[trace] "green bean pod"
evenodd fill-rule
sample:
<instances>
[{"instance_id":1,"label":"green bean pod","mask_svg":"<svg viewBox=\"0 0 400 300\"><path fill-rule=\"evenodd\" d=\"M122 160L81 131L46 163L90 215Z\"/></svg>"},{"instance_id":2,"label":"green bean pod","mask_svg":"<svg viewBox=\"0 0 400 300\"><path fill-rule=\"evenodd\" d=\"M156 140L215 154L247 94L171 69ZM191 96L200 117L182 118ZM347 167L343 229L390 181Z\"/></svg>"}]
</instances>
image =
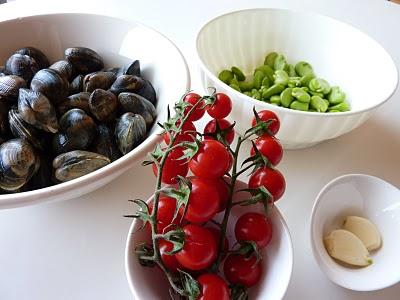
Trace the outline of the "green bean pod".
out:
<instances>
[{"instance_id":1,"label":"green bean pod","mask_svg":"<svg viewBox=\"0 0 400 300\"><path fill-rule=\"evenodd\" d=\"M238 67L234 66L231 69L232 72L236 77L238 81L243 81L247 78L246 77L244 74Z\"/></svg>"},{"instance_id":2,"label":"green bean pod","mask_svg":"<svg viewBox=\"0 0 400 300\"><path fill-rule=\"evenodd\" d=\"M256 71L254 74L253 78L253 82L254 88L259 89L261 88L264 77L265 78L269 79L266 76L262 71Z\"/></svg>"},{"instance_id":3,"label":"green bean pod","mask_svg":"<svg viewBox=\"0 0 400 300\"><path fill-rule=\"evenodd\" d=\"M281 105L285 107L289 107L292 101L294 100L292 94L292 88L286 88L281 94L280 96L281 100L280 98Z\"/></svg>"},{"instance_id":4,"label":"green bean pod","mask_svg":"<svg viewBox=\"0 0 400 300\"><path fill-rule=\"evenodd\" d=\"M308 63L304 61L299 61L295 66L295 70L296 72L300 77L308 75L313 75L314 77L314 72L312 66Z\"/></svg>"},{"instance_id":5,"label":"green bean pod","mask_svg":"<svg viewBox=\"0 0 400 300\"><path fill-rule=\"evenodd\" d=\"M241 91L251 91L254 87L253 81L239 81L238 84L239 88L240 86Z\"/></svg>"},{"instance_id":6,"label":"green bean pod","mask_svg":"<svg viewBox=\"0 0 400 300\"><path fill-rule=\"evenodd\" d=\"M311 108L315 109L318 112L326 112L328 108L328 106L324 99L319 96L312 96L310 102Z\"/></svg>"},{"instance_id":7,"label":"green bean pod","mask_svg":"<svg viewBox=\"0 0 400 300\"><path fill-rule=\"evenodd\" d=\"M313 78L309 83L308 87L309 87L311 91L316 92L318 92L324 94L324 95L329 93L331 89L329 83L325 80L321 78Z\"/></svg>"},{"instance_id":8,"label":"green bean pod","mask_svg":"<svg viewBox=\"0 0 400 300\"><path fill-rule=\"evenodd\" d=\"M262 98L263 100L267 100L270 99L271 96L279 94L284 90L285 86L284 86L280 84L275 84L270 87L262 92Z\"/></svg>"},{"instance_id":9,"label":"green bean pod","mask_svg":"<svg viewBox=\"0 0 400 300\"><path fill-rule=\"evenodd\" d=\"M268 65L263 65L256 68L254 74L254 76L256 72L259 71L263 72L265 76L267 76L269 78L270 82L273 82L274 80L274 76L273 78L274 72L274 70Z\"/></svg>"},{"instance_id":10,"label":"green bean pod","mask_svg":"<svg viewBox=\"0 0 400 300\"><path fill-rule=\"evenodd\" d=\"M281 100L280 95L273 95L272 97L271 95L270 102L271 103L281 104Z\"/></svg>"},{"instance_id":11,"label":"green bean pod","mask_svg":"<svg viewBox=\"0 0 400 300\"><path fill-rule=\"evenodd\" d=\"M289 75L283 70L276 70L274 73L274 84L281 84L285 86L288 84L289 80Z\"/></svg>"},{"instance_id":12,"label":"green bean pod","mask_svg":"<svg viewBox=\"0 0 400 300\"><path fill-rule=\"evenodd\" d=\"M350 109L350 104L345 101L343 102L342 102L333 106L331 106L330 105L329 110L337 110L341 112L349 111Z\"/></svg>"},{"instance_id":13,"label":"green bean pod","mask_svg":"<svg viewBox=\"0 0 400 300\"><path fill-rule=\"evenodd\" d=\"M232 79L234 78L234 74L229 70L224 70L219 73L218 78L226 84L228 85L230 84Z\"/></svg>"},{"instance_id":14,"label":"green bean pod","mask_svg":"<svg viewBox=\"0 0 400 300\"><path fill-rule=\"evenodd\" d=\"M298 100L299 101L305 103L309 103L311 99L310 95L302 88L300 88L296 87L292 89L292 96Z\"/></svg>"},{"instance_id":15,"label":"green bean pod","mask_svg":"<svg viewBox=\"0 0 400 300\"><path fill-rule=\"evenodd\" d=\"M290 104L290 108L296 110L304 111L308 111L309 107L309 103L301 102L296 100L294 101Z\"/></svg>"},{"instance_id":16,"label":"green bean pod","mask_svg":"<svg viewBox=\"0 0 400 300\"><path fill-rule=\"evenodd\" d=\"M272 52L270 53L266 56L264 61L264 65L268 65L270 68L274 68L274 64L275 60L278 55L278 53L276 52Z\"/></svg>"},{"instance_id":17,"label":"green bean pod","mask_svg":"<svg viewBox=\"0 0 400 300\"><path fill-rule=\"evenodd\" d=\"M277 70L284 70L288 68L286 59L283 54L278 54L274 62L274 69Z\"/></svg>"},{"instance_id":18,"label":"green bean pod","mask_svg":"<svg viewBox=\"0 0 400 300\"><path fill-rule=\"evenodd\" d=\"M338 104L344 101L346 97L345 93L337 86L333 86L331 89L331 91L328 96L328 99L331 104Z\"/></svg>"}]
</instances>

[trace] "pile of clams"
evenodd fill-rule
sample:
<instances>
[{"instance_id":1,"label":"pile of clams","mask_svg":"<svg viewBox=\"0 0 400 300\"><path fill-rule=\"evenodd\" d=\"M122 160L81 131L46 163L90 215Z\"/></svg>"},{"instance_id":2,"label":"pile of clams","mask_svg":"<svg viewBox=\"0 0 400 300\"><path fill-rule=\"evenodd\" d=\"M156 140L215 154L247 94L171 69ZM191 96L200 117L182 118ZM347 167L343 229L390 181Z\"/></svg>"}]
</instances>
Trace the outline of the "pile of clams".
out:
<instances>
[{"instance_id":1,"label":"pile of clams","mask_svg":"<svg viewBox=\"0 0 400 300\"><path fill-rule=\"evenodd\" d=\"M7 193L32 190L71 180L87 174L104 166L124 155L133 149L144 140L156 117L156 94L152 84L141 76L140 63L137 59L126 67L104 68L103 59L94 50L83 47L66 48L64 59L51 64L43 52L33 47L27 47L18 50L10 56L0 71L0 192Z\"/></svg>"}]
</instances>

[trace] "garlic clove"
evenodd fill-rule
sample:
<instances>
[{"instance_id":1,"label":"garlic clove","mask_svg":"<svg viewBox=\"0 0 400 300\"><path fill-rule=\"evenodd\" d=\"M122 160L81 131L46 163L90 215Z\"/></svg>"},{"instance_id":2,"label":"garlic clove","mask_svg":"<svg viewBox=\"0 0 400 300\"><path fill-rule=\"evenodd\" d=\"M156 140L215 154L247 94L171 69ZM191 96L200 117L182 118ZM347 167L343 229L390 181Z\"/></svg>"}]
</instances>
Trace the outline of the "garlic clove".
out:
<instances>
[{"instance_id":1,"label":"garlic clove","mask_svg":"<svg viewBox=\"0 0 400 300\"><path fill-rule=\"evenodd\" d=\"M348 216L344 222L343 229L351 232L355 235L362 241L366 248L370 251L378 249L381 245L381 237L379 232L377 228L373 223L366 219L361 217L355 216Z\"/></svg>"}]
</instances>

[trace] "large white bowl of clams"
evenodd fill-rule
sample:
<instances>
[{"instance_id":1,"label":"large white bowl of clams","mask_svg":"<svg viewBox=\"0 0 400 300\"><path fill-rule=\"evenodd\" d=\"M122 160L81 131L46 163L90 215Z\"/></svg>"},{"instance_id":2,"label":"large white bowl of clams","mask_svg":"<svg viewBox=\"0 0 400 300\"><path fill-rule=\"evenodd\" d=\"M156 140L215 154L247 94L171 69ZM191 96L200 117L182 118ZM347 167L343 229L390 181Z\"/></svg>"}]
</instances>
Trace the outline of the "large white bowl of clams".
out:
<instances>
[{"instance_id":1,"label":"large white bowl of clams","mask_svg":"<svg viewBox=\"0 0 400 300\"><path fill-rule=\"evenodd\" d=\"M190 81L186 62L174 44L161 34L140 24L104 16L85 14L55 14L26 17L0 22L0 38L5 41L0 50L0 64L4 64L0 79L0 208L10 208L42 202L73 198L95 189L109 182L137 163L155 144L161 131L156 122L166 118L168 104L176 101L188 90Z\"/></svg>"}]
</instances>

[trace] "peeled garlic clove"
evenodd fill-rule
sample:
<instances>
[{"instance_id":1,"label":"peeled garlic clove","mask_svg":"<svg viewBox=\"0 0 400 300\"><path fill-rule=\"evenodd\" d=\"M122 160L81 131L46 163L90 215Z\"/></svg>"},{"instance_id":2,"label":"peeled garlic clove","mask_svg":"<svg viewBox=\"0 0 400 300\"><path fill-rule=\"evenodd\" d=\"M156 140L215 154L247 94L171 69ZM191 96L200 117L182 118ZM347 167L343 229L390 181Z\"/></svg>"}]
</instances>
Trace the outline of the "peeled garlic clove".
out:
<instances>
[{"instance_id":1,"label":"peeled garlic clove","mask_svg":"<svg viewBox=\"0 0 400 300\"><path fill-rule=\"evenodd\" d=\"M348 216L344 222L343 229L351 232L357 236L361 240L365 246L369 251L378 249L381 245L381 239L380 234L377 228L373 223L366 219L361 217L355 216Z\"/></svg>"},{"instance_id":2,"label":"peeled garlic clove","mask_svg":"<svg viewBox=\"0 0 400 300\"><path fill-rule=\"evenodd\" d=\"M346 230L339 229L332 231L329 235L324 238L325 247L331 257L346 263L356 266L367 266L372 264L372 260L369 256L368 251L362 242L357 236L350 232Z\"/></svg>"}]
</instances>

